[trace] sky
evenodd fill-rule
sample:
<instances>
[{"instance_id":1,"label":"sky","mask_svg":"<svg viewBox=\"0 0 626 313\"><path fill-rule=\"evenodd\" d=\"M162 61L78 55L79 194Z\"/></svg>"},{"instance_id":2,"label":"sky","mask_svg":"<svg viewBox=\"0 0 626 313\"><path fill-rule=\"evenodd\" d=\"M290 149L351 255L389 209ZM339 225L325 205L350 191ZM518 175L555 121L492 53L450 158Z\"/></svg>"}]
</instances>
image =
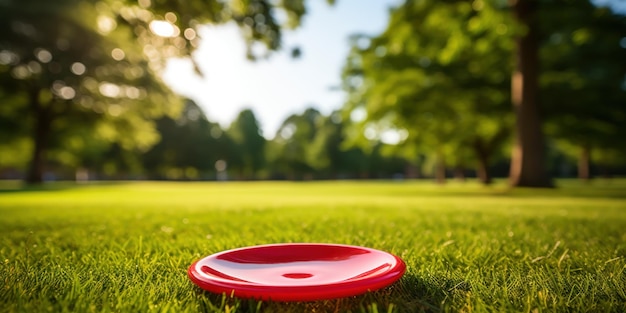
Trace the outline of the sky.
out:
<instances>
[{"instance_id":1,"label":"sky","mask_svg":"<svg viewBox=\"0 0 626 313\"><path fill-rule=\"evenodd\" d=\"M252 109L260 122L263 134L267 138L273 138L280 125L289 115L302 112L309 107L315 107L326 115L343 105L345 94L340 89L341 71L349 50L348 36L357 33L375 35L381 33L386 27L390 8L400 0L341 0L331 7L323 0L308 0L307 13L303 19L301 27L294 31L286 31L283 38L283 50L275 53L267 60L247 61L245 54L245 45L237 27L232 24L220 26L205 26L200 32L202 42L193 56L205 76L197 76L189 60L181 59L170 60L163 76L164 81L176 92L193 100L201 106L210 121L219 123L227 128L240 111L247 108ZM297 59L290 58L290 48L299 46L303 54Z\"/></svg>"}]
</instances>

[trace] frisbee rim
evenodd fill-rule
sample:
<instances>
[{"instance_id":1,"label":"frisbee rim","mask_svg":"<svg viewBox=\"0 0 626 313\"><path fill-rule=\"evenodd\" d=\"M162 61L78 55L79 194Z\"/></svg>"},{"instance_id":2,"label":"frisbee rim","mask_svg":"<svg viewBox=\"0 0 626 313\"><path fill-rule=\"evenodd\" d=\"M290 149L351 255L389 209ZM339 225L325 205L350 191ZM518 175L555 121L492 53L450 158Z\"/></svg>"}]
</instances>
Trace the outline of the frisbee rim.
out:
<instances>
[{"instance_id":1,"label":"frisbee rim","mask_svg":"<svg viewBox=\"0 0 626 313\"><path fill-rule=\"evenodd\" d=\"M306 301L325 300L359 295L389 286L401 278L406 270L406 265L402 259L390 253L375 249L359 246L339 244L319 243L283 243L281 244L271 244L243 247L224 251L209 255L192 263L188 270L188 275L191 281L204 290L219 294L231 295L240 298L252 298L260 300L283 301ZM389 268L370 275L365 272L362 277L356 277L334 282L309 285L277 285L258 283L242 280L238 278L229 279L226 272L223 278L211 275L202 270L202 264L211 259L216 259L221 256L257 249L282 249L296 246L319 247L330 247L351 250L363 250L375 256L386 256L389 261ZM314 254L310 260L315 261Z\"/></svg>"}]
</instances>

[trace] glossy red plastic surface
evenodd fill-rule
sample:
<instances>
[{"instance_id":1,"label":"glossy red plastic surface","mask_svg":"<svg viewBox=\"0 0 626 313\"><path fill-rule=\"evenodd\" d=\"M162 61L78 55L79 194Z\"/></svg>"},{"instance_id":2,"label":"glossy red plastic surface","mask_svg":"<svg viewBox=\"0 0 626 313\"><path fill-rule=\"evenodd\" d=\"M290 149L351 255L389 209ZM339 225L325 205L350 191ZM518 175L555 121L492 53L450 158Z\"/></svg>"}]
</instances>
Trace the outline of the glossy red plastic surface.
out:
<instances>
[{"instance_id":1,"label":"glossy red plastic surface","mask_svg":"<svg viewBox=\"0 0 626 313\"><path fill-rule=\"evenodd\" d=\"M210 292L232 294L237 297L277 301L311 301L353 296L386 287L396 281L404 274L406 267L404 262L396 256L385 252L369 248L354 246L330 244L290 243L255 246L226 251L211 255L192 264L188 271L189 278L200 287Z\"/></svg>"}]
</instances>

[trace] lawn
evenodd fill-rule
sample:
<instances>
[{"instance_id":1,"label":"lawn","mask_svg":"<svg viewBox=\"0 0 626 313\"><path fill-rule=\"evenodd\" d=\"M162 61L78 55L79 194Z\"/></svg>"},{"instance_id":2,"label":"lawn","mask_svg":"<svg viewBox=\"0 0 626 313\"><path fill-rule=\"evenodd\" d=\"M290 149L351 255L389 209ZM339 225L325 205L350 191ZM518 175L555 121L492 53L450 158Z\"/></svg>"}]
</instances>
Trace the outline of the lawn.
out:
<instances>
[{"instance_id":1,"label":"lawn","mask_svg":"<svg viewBox=\"0 0 626 313\"><path fill-rule=\"evenodd\" d=\"M0 312L342 312L459 312L626 312L626 180L598 181L588 184L563 180L555 190L520 189L508 192L502 184L487 188L473 183L452 183L442 187L426 182L240 182L234 183L154 182L103 183L84 185L58 183L39 188L23 189L12 183L0 183ZM399 256L407 262L407 272L401 280L388 288L356 297L305 303L260 302L210 294L192 284L186 274L187 267L196 259L221 251L245 246L283 242L315 242L360 245L390 252Z\"/></svg>"}]
</instances>

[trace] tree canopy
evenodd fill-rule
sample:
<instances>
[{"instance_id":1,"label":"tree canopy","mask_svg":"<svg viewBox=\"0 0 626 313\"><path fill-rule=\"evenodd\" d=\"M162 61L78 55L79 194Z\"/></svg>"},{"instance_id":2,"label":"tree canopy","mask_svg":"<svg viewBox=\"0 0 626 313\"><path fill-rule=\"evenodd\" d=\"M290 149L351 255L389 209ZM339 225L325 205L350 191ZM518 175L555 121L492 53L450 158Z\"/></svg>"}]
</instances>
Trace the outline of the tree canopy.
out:
<instances>
[{"instance_id":1,"label":"tree canopy","mask_svg":"<svg viewBox=\"0 0 626 313\"><path fill-rule=\"evenodd\" d=\"M352 95L347 109L365 108L368 114L365 128L377 123L381 132L390 127L406 131L409 137L407 143L418 146L420 150L432 151L439 164L439 180L444 178L444 159L461 166L468 161L459 157L464 149L473 149L484 182L488 183L490 179L486 169L494 153L503 143L510 126L508 98L509 73L512 67L511 52L513 44L511 36L505 36L514 32L514 27L500 8L489 2L471 4L463 1L442 2L432 1L407 1L391 12L389 25L382 34L372 37L358 36L353 39L353 47L344 72L344 86Z\"/></svg>"},{"instance_id":2,"label":"tree canopy","mask_svg":"<svg viewBox=\"0 0 626 313\"><path fill-rule=\"evenodd\" d=\"M94 1L63 0L51 2L26 0L0 2L0 94L7 96L3 104L7 108L0 111L0 120L14 120L23 116L19 124L7 123L3 127L11 130L14 135L3 143L7 145L25 145L18 137L26 138L31 151L27 182L42 182L45 167L55 149L68 152L67 140L77 143L85 138L117 145L123 149L145 151L159 140L154 120L164 115L175 116L181 112L182 103L160 80L159 75L167 58L175 56L190 56L199 41L197 27L203 24L233 21L241 27L243 37L248 45L248 57L255 58L258 50L265 54L280 47L282 28L298 26L305 9L302 0L266 1L154 1L148 0L130 1L106 0ZM286 21L277 21L276 10L286 12ZM265 49L252 49L258 45Z\"/></svg>"},{"instance_id":3,"label":"tree canopy","mask_svg":"<svg viewBox=\"0 0 626 313\"><path fill-rule=\"evenodd\" d=\"M616 165L622 162L618 156L626 154L624 145L616 144L626 136L626 86L626 42L623 37L626 32L626 16L613 13L608 7L596 7L589 3L582 3L579 10L569 12L551 31L545 31L545 44L541 51L544 62L542 70L543 101L550 104L545 107L547 127L547 133L557 141L562 150L579 160L578 173L581 178L590 179L590 164L593 159L600 165Z\"/></svg>"},{"instance_id":4,"label":"tree canopy","mask_svg":"<svg viewBox=\"0 0 626 313\"><path fill-rule=\"evenodd\" d=\"M350 113L364 107L368 117L361 123L363 132L401 131L406 133L404 146L413 151L430 151L437 160L439 181L445 176L445 163L460 166L469 161L475 163L483 183L491 180L486 170L512 133L514 146L511 161L510 181L513 186L551 187L545 160L544 118L555 133L592 137L601 142L602 135L621 133L615 128L622 120L624 88L623 48L618 47L624 33L623 16L583 0L569 6L559 2L524 0L514 2L482 1L407 1L391 11L388 27L382 34L374 36L356 35L352 41L352 51L346 62L344 73L344 88L351 94L345 109ZM588 105L599 101L604 102L601 108ZM465 152L466 148L473 150L473 158ZM565 101L564 93L568 93L571 101ZM593 89L589 93L575 94ZM608 64L618 65L609 69Z\"/></svg>"},{"instance_id":5,"label":"tree canopy","mask_svg":"<svg viewBox=\"0 0 626 313\"><path fill-rule=\"evenodd\" d=\"M244 109L239 113L237 117L230 126L227 133L233 142L234 154L231 154L229 165L233 169L237 170L240 177L249 179L256 178L260 170L265 166L265 151L266 139L263 137L259 123L253 111L249 109Z\"/></svg>"}]
</instances>

